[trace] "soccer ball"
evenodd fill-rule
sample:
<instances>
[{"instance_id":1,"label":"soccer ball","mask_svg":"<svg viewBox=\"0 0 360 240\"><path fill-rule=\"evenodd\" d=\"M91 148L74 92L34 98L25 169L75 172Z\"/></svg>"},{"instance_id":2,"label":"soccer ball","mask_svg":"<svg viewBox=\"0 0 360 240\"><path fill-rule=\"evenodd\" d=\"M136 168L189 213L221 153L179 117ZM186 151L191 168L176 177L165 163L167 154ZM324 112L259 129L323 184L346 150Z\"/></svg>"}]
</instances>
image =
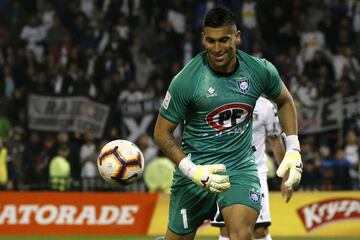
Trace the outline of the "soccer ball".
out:
<instances>
[{"instance_id":1,"label":"soccer ball","mask_svg":"<svg viewBox=\"0 0 360 240\"><path fill-rule=\"evenodd\" d=\"M143 155L139 148L133 143L129 141L123 140L113 140L105 145L101 150L99 156L97 160L97 164L100 175L108 182L113 183L125 184L129 184L135 182L144 171L144 160Z\"/></svg>"}]
</instances>

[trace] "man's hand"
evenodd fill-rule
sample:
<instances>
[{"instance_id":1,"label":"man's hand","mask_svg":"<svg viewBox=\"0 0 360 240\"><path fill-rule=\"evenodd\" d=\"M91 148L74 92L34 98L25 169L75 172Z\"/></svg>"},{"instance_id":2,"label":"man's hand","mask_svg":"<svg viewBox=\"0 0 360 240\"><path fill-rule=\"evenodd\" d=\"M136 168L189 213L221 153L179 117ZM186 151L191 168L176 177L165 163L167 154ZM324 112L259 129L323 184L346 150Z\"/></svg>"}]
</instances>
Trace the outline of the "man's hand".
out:
<instances>
[{"instance_id":1,"label":"man's hand","mask_svg":"<svg viewBox=\"0 0 360 240\"><path fill-rule=\"evenodd\" d=\"M181 160L179 164L179 169L188 177L195 183L202 188L207 191L215 193L223 192L230 188L229 176L216 174L220 172L225 172L226 168L224 164L204 165L195 165L191 160L191 156L189 155Z\"/></svg>"},{"instance_id":2,"label":"man's hand","mask_svg":"<svg viewBox=\"0 0 360 240\"><path fill-rule=\"evenodd\" d=\"M287 180L286 180L284 184L290 191L294 187L300 183L303 165L301 160L301 156L299 152L295 150L287 150L285 154L284 158L281 163L276 172L279 177L284 177L285 173L289 170L289 176Z\"/></svg>"},{"instance_id":3,"label":"man's hand","mask_svg":"<svg viewBox=\"0 0 360 240\"><path fill-rule=\"evenodd\" d=\"M225 172L226 169L224 164L215 164L213 165L196 165L194 175L192 179L197 185L203 188L207 191L217 193L226 191L230 187L229 176L225 175L214 174L220 172Z\"/></svg>"}]
</instances>

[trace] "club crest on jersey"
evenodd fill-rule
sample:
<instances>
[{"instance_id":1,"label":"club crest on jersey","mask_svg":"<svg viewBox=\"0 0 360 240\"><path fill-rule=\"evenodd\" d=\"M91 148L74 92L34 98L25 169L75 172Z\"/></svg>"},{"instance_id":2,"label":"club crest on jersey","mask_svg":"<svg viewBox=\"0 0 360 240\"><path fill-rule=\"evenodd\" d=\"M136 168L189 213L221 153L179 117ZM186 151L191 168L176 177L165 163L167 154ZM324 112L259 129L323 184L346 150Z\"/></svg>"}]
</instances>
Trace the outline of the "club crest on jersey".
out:
<instances>
[{"instance_id":1,"label":"club crest on jersey","mask_svg":"<svg viewBox=\"0 0 360 240\"><path fill-rule=\"evenodd\" d=\"M261 199L261 196L259 192L254 189L250 189L249 192L249 198L252 202L258 204L256 203L260 203Z\"/></svg>"},{"instance_id":2,"label":"club crest on jersey","mask_svg":"<svg viewBox=\"0 0 360 240\"><path fill-rule=\"evenodd\" d=\"M247 119L252 116L253 107L250 105L242 103L230 103L221 106L212 111L206 116L206 120L208 124L209 125L213 128L218 131L223 131L234 126L239 124L243 122Z\"/></svg>"},{"instance_id":3,"label":"club crest on jersey","mask_svg":"<svg viewBox=\"0 0 360 240\"><path fill-rule=\"evenodd\" d=\"M244 94L245 94L249 91L250 87L250 83L249 78L242 78L236 81L237 85L237 86L240 92Z\"/></svg>"}]
</instances>

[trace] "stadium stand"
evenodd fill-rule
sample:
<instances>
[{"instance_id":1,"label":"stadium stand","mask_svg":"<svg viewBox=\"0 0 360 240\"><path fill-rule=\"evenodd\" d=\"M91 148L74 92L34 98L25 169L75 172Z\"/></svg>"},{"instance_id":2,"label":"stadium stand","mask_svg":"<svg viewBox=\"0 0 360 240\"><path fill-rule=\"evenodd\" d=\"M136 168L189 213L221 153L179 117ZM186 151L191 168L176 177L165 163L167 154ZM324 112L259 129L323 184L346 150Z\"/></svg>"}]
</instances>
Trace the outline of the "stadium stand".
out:
<instances>
[{"instance_id":1,"label":"stadium stand","mask_svg":"<svg viewBox=\"0 0 360 240\"><path fill-rule=\"evenodd\" d=\"M4 140L0 150L6 148L8 177L1 180L1 190L12 190L123 191L147 191L143 182L129 186L113 187L100 180L96 170L96 155L106 141L121 138L140 143L147 162L153 161L158 151L151 137L157 109L171 79L190 58L202 50L200 35L202 16L210 8L217 5L225 5L231 8L237 15L242 36L241 48L256 56L266 58L273 62L295 98L299 114L299 123L304 165L304 176L299 190L332 190L359 189L360 121L360 2L351 0L333 1L318 1L302 0L284 1L272 0L262 1L242 0L177 0L173 1L157 0L55 0L51 1L37 0L17 1L0 1L0 138ZM68 151L68 155L61 161L68 161L71 179L61 186L56 186L49 170L52 161L60 149Z\"/></svg>"}]
</instances>

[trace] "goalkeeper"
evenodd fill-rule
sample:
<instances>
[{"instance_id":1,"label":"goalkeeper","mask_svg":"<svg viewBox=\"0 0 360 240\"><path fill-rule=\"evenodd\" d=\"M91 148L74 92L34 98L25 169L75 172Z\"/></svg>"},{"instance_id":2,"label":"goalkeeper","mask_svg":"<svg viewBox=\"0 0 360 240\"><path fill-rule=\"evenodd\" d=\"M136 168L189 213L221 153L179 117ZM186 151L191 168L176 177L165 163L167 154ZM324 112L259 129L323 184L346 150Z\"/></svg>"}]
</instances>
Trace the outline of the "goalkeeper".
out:
<instances>
[{"instance_id":1,"label":"goalkeeper","mask_svg":"<svg viewBox=\"0 0 360 240\"><path fill-rule=\"evenodd\" d=\"M301 161L297 136L297 128L296 111L292 98L274 66L268 60L255 58L236 48L241 43L240 32L237 30L234 13L224 7L217 7L210 10L206 15L203 22L202 40L205 50L193 58L172 80L160 109L154 132L155 141L164 153L176 164L170 198L168 229L165 236L166 240L193 239L197 229L205 220L214 216L218 203L231 239L251 240L255 223L261 208L260 184L251 144L252 138L252 114L257 98L264 94L276 102L279 110L279 117L283 130L288 136L286 153L278 174L283 175L290 168L290 173L286 185L290 188L301 180ZM180 144L173 135L174 128L184 122L184 128Z\"/></svg>"}]
</instances>

